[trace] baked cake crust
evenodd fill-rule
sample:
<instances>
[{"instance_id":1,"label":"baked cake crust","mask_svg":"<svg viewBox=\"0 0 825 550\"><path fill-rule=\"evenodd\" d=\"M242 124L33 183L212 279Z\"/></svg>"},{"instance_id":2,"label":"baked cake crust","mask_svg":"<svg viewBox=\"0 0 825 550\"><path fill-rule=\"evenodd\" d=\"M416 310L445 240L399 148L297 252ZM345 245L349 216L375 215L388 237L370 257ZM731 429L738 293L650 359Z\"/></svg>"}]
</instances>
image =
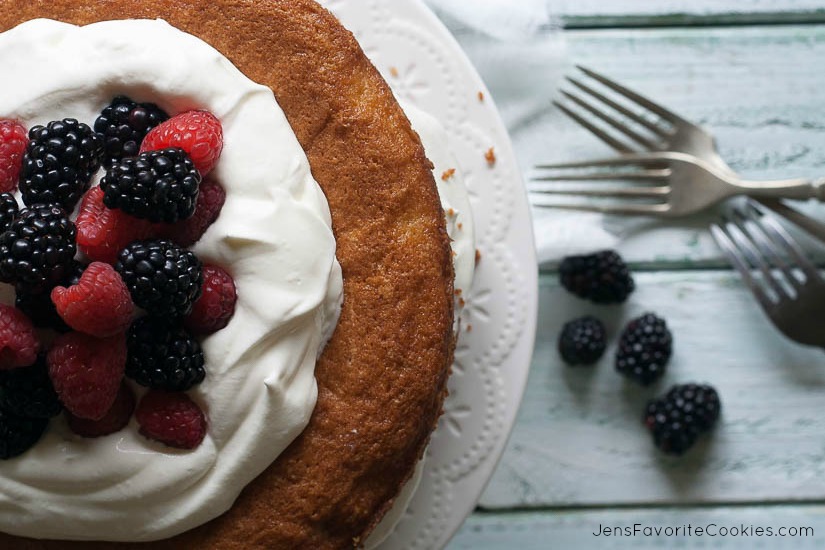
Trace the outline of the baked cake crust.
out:
<instances>
[{"instance_id":1,"label":"baked cake crust","mask_svg":"<svg viewBox=\"0 0 825 550\"><path fill-rule=\"evenodd\" d=\"M155 548L348 548L359 543L381 518L420 458L440 413L453 353L453 268L448 236L430 165L419 140L385 82L364 55L354 38L330 13L310 0L220 0L173 2L158 0L107 0L83 3L72 0L20 2L0 0L0 32L32 18L46 17L77 24L123 18L161 18L213 45L254 81L271 87L308 157L313 174L328 198L344 283L344 300L338 327L316 366L318 401L308 427L268 469L246 487L230 511L207 524L167 540L148 544ZM22 549L142 547L146 544L43 541L0 534L0 547Z\"/></svg>"}]
</instances>

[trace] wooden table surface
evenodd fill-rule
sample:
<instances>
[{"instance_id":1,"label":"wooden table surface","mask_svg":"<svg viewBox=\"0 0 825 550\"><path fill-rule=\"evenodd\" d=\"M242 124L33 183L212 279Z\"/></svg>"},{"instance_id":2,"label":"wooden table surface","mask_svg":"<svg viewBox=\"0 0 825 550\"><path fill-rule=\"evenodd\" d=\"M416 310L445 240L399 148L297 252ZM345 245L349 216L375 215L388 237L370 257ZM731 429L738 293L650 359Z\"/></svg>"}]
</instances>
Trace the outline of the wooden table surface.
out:
<instances>
[{"instance_id":1,"label":"wooden table surface","mask_svg":"<svg viewBox=\"0 0 825 550\"><path fill-rule=\"evenodd\" d=\"M645 222L626 234L618 248L633 266L638 289L624 306L595 307L573 297L559 288L553 265L542 266L537 342L526 393L506 451L477 508L448 547L452 549L636 548L825 549L825 354L796 345L780 337L721 256L706 230L714 213L675 223ZM594 67L714 131L722 154L734 169L753 179L825 175L825 0L550 0L552 10L563 17L569 62ZM716 432L682 458L670 458L657 453L639 420L645 401L673 384L691 381L709 382L719 389L724 411ZM664 381L646 390L623 381L612 369L616 333L630 317L652 310L666 318L674 334L675 353ZM603 360L593 368L572 368L562 365L554 345L563 322L586 313L602 316L614 338ZM601 156L611 152L552 108L541 115L557 121L558 133L534 138L547 140L547 162ZM661 531L628 536L594 536L603 526L633 528ZM825 244L807 241L811 253L825 259ZM825 220L825 207L807 203L809 211ZM709 531L701 536L695 533L696 526Z\"/></svg>"}]
</instances>

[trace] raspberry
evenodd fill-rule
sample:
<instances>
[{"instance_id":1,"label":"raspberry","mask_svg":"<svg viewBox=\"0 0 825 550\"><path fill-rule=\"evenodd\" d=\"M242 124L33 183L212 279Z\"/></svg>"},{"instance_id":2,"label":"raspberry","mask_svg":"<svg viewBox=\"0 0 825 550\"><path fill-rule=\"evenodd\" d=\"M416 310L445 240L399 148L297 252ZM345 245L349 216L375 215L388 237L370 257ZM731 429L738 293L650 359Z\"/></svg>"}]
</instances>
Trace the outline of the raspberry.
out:
<instances>
[{"instance_id":1,"label":"raspberry","mask_svg":"<svg viewBox=\"0 0 825 550\"><path fill-rule=\"evenodd\" d=\"M9 229L0 235L0 278L3 282L16 283L18 290L29 292L43 292L60 283L70 271L76 250L75 238L76 234L75 227L61 207L54 205L44 205L40 204L23 209L12 223Z\"/></svg>"},{"instance_id":2,"label":"raspberry","mask_svg":"<svg viewBox=\"0 0 825 550\"><path fill-rule=\"evenodd\" d=\"M208 228L218 217L225 201L226 195L224 190L220 184L211 178L207 178L201 183L194 213L191 217L174 224L163 224L160 236L171 240L183 247L189 247L199 240Z\"/></svg>"},{"instance_id":3,"label":"raspberry","mask_svg":"<svg viewBox=\"0 0 825 550\"><path fill-rule=\"evenodd\" d=\"M36 444L42 435L48 423L48 419L23 417L12 414L0 409L0 459L6 460L21 454Z\"/></svg>"},{"instance_id":4,"label":"raspberry","mask_svg":"<svg viewBox=\"0 0 825 550\"><path fill-rule=\"evenodd\" d=\"M672 336L664 320L652 313L647 313L629 322L620 336L615 365L617 372L643 385L648 385L656 381L663 375L672 352Z\"/></svg>"},{"instance_id":5,"label":"raspberry","mask_svg":"<svg viewBox=\"0 0 825 550\"><path fill-rule=\"evenodd\" d=\"M110 209L103 204L104 191L99 187L94 187L87 192L81 202L78 216L76 220L77 232L77 245L84 254L91 260L115 264L118 252L134 241L149 238L158 230L157 226L146 220L131 216L118 209Z\"/></svg>"},{"instance_id":6,"label":"raspberry","mask_svg":"<svg viewBox=\"0 0 825 550\"><path fill-rule=\"evenodd\" d=\"M17 216L19 211L18 203L14 196L10 192L0 193L0 234L8 229L9 229L12 223Z\"/></svg>"},{"instance_id":7,"label":"raspberry","mask_svg":"<svg viewBox=\"0 0 825 550\"><path fill-rule=\"evenodd\" d=\"M6 119L0 119L0 192L13 192L17 187L19 174L22 167L22 159L28 144L27 132L24 126L17 121Z\"/></svg>"},{"instance_id":8,"label":"raspberry","mask_svg":"<svg viewBox=\"0 0 825 550\"><path fill-rule=\"evenodd\" d=\"M595 363L604 353L606 346L606 332L603 323L594 317L586 316L571 321L565 324L559 337L558 348L563 360L570 365L584 364L589 365Z\"/></svg>"},{"instance_id":9,"label":"raspberry","mask_svg":"<svg viewBox=\"0 0 825 550\"><path fill-rule=\"evenodd\" d=\"M51 298L50 291L30 293L18 287L14 305L30 319L35 327L42 328L49 328L61 332L67 332L71 330L59 315ZM73 261L67 278L60 284L69 285L76 285L86 266L79 262Z\"/></svg>"},{"instance_id":10,"label":"raspberry","mask_svg":"<svg viewBox=\"0 0 825 550\"><path fill-rule=\"evenodd\" d=\"M57 337L47 355L50 378L60 399L67 410L76 416L94 420L102 418L111 407L116 397L123 377L126 358L125 335L119 335L100 339L78 332L71 332Z\"/></svg>"},{"instance_id":11,"label":"raspberry","mask_svg":"<svg viewBox=\"0 0 825 550\"><path fill-rule=\"evenodd\" d=\"M201 177L186 152L179 148L174 147L141 153L138 157L124 159L110 167L101 181L100 186L104 192L104 204L110 208L117 208L136 217L156 222L172 223L188 218L194 213Z\"/></svg>"},{"instance_id":12,"label":"raspberry","mask_svg":"<svg viewBox=\"0 0 825 550\"><path fill-rule=\"evenodd\" d=\"M21 312L9 305L0 304L0 370L27 366L35 363L40 346L35 334L32 322Z\"/></svg>"},{"instance_id":13,"label":"raspberry","mask_svg":"<svg viewBox=\"0 0 825 550\"><path fill-rule=\"evenodd\" d=\"M180 147L188 153L200 173L204 176L211 171L220 156L223 146L223 137L221 123L213 114L203 110L195 110L181 113L172 117L159 125L147 134L140 148L141 152L163 149L169 147Z\"/></svg>"},{"instance_id":14,"label":"raspberry","mask_svg":"<svg viewBox=\"0 0 825 550\"><path fill-rule=\"evenodd\" d=\"M48 374L45 357L42 353L33 365L9 370L0 371L0 408L14 415L33 418L50 418L60 413L62 408Z\"/></svg>"},{"instance_id":15,"label":"raspberry","mask_svg":"<svg viewBox=\"0 0 825 550\"><path fill-rule=\"evenodd\" d=\"M72 211L82 195L88 188L92 177L99 167L103 143L102 137L94 132L89 126L70 118L49 122L47 126L34 126L29 132L30 139L24 157L19 179L19 185L24 204L30 206L41 203L46 204L56 203L62 206L68 211Z\"/></svg>"},{"instance_id":16,"label":"raspberry","mask_svg":"<svg viewBox=\"0 0 825 550\"><path fill-rule=\"evenodd\" d=\"M77 284L67 287L57 286L51 292L51 297L58 313L68 326L78 331L101 338L114 335L127 329L131 321L134 308L129 292L124 282L111 265L100 262L93 262L86 268Z\"/></svg>"},{"instance_id":17,"label":"raspberry","mask_svg":"<svg viewBox=\"0 0 825 550\"><path fill-rule=\"evenodd\" d=\"M193 305L192 311L184 320L184 324L188 329L197 334L211 334L225 327L233 316L237 298L236 289L233 279L226 271L219 267L210 265L203 265L203 272L204 280L202 294Z\"/></svg>"},{"instance_id":18,"label":"raspberry","mask_svg":"<svg viewBox=\"0 0 825 550\"><path fill-rule=\"evenodd\" d=\"M605 250L594 254L564 257L559 267L560 280L563 287L578 296L600 304L617 303L624 302L635 287L634 282L624 261L615 251Z\"/></svg>"},{"instance_id":19,"label":"raspberry","mask_svg":"<svg viewBox=\"0 0 825 550\"><path fill-rule=\"evenodd\" d=\"M169 446L184 449L193 449L199 446L205 436L207 428L207 421L201 408L184 393L180 392L166 392L154 390L149 390L141 400L135 413L136 419L140 426L140 433L150 439L159 441Z\"/></svg>"},{"instance_id":20,"label":"raspberry","mask_svg":"<svg viewBox=\"0 0 825 550\"><path fill-rule=\"evenodd\" d=\"M199 344L190 333L176 322L148 317L143 317L136 320L129 329L127 336L127 354L126 375L142 385L150 388L171 391L185 391L202 382L205 376L203 353Z\"/></svg>"},{"instance_id":21,"label":"raspberry","mask_svg":"<svg viewBox=\"0 0 825 550\"><path fill-rule=\"evenodd\" d=\"M104 108L94 124L94 130L103 136L104 147L103 164L107 167L125 157L133 157L138 155L141 142L149 131L156 126L169 118L168 114L153 103L138 103L125 96L116 96L108 106Z\"/></svg>"},{"instance_id":22,"label":"raspberry","mask_svg":"<svg viewBox=\"0 0 825 550\"><path fill-rule=\"evenodd\" d=\"M143 308L151 315L181 317L189 313L194 302L201 294L203 279L201 263L195 254L167 240L133 242L120 252L115 268L124 280L136 305Z\"/></svg>"},{"instance_id":23,"label":"raspberry","mask_svg":"<svg viewBox=\"0 0 825 550\"><path fill-rule=\"evenodd\" d=\"M67 412L67 421L70 429L77 434L89 438L101 437L119 431L127 425L135 408L136 401L134 393L130 386L126 382L122 383L112 406L100 420L93 420L82 418Z\"/></svg>"},{"instance_id":24,"label":"raspberry","mask_svg":"<svg viewBox=\"0 0 825 550\"><path fill-rule=\"evenodd\" d=\"M687 451L702 434L711 430L719 418L721 406L718 394L714 388L708 385L685 384L674 386L662 397L649 401L646 407L643 420L653 437L655 445L664 452L669 454L680 455Z\"/></svg>"}]
</instances>

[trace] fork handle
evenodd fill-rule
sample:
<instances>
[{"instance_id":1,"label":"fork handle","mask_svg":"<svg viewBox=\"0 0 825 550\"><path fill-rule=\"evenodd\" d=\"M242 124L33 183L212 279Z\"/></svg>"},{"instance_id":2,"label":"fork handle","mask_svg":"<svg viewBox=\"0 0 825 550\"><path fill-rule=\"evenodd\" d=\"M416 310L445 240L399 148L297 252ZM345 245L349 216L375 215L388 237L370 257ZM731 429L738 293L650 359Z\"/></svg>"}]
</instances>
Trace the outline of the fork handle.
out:
<instances>
[{"instance_id":1,"label":"fork handle","mask_svg":"<svg viewBox=\"0 0 825 550\"><path fill-rule=\"evenodd\" d=\"M815 180L803 179L778 180L774 181L741 181L737 183L743 194L754 197L771 198L780 198L800 200L816 199L825 202L825 178L820 178Z\"/></svg>"}]
</instances>

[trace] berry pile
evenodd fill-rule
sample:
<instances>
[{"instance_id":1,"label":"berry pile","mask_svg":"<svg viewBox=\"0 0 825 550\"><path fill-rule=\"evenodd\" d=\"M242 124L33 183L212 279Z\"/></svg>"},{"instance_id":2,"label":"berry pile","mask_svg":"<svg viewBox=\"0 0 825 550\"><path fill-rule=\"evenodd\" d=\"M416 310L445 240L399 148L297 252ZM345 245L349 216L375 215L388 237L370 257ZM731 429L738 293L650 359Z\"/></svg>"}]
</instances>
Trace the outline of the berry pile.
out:
<instances>
[{"instance_id":1,"label":"berry pile","mask_svg":"<svg viewBox=\"0 0 825 550\"><path fill-rule=\"evenodd\" d=\"M644 422L653 436L655 445L665 453L680 455L689 449L701 434L710 430L718 419L720 408L719 396L714 388L704 385L686 384L673 386L665 396L650 401L645 409ZM628 322L620 336L615 355L615 368L618 373L637 384L648 386L660 380L665 372L673 350L673 336L664 319L653 313L646 313ZM571 293L599 304L623 303L636 287L625 262L615 251L606 250L597 253L563 258L559 268L561 285ZM604 325L595 317L590 315L567 322L563 327L558 339L558 350L564 362L570 365L589 365L597 362L605 352L607 338Z\"/></svg>"},{"instance_id":2,"label":"berry pile","mask_svg":"<svg viewBox=\"0 0 825 550\"><path fill-rule=\"evenodd\" d=\"M189 111L170 117L156 105L118 96L102 111L92 127L70 118L27 129L18 121L0 120L0 281L15 285L15 306L0 304L0 460L22 454L39 440L52 417L63 413L71 430L81 437L101 437L125 428L134 414L144 436L176 448L196 448L205 436L208 422L199 405L185 394L208 376L199 338L227 326L234 312L237 292L231 276L218 266L204 265L189 249L218 217L226 196L216 179L201 180L217 163L224 143L220 121L206 111ZM101 165L107 169L99 187L88 188ZM141 399L136 398L134 382L149 389ZM18 186L25 206L21 210L13 193ZM81 205L75 222L69 216L79 201ZM60 333L40 340L49 331Z\"/></svg>"}]
</instances>

